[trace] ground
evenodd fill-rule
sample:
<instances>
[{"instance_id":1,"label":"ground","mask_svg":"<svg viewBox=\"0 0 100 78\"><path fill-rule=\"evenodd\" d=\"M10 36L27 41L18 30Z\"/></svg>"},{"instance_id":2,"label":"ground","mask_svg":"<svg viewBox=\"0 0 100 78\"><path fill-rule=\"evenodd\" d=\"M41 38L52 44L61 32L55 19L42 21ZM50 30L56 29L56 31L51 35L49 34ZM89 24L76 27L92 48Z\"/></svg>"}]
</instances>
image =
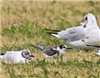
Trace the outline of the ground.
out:
<instances>
[{"instance_id":1,"label":"ground","mask_svg":"<svg viewBox=\"0 0 100 78\"><path fill-rule=\"evenodd\" d=\"M1 1L1 46L1 51L2 53L6 53L6 51L15 50L29 49L35 56L33 59L35 60L25 64L17 63L19 64L7 64L1 61L1 70L0 75L1 73L1 78L49 78L100 78L100 56L96 55L96 51L94 49L87 52L83 50L78 50L65 42L64 40L58 39L47 34L46 33L47 30L44 29L48 29L63 30L70 27L72 27L79 26L81 21L83 21L83 17L88 13L92 13L95 17L96 15L98 25L100 28L100 1L52 1ZM32 44L36 45L37 41L38 42L47 46L56 45L65 44L69 47L74 48L71 50L67 50L65 55L62 57L47 59L40 53L37 50L30 46L30 44Z\"/></svg>"}]
</instances>

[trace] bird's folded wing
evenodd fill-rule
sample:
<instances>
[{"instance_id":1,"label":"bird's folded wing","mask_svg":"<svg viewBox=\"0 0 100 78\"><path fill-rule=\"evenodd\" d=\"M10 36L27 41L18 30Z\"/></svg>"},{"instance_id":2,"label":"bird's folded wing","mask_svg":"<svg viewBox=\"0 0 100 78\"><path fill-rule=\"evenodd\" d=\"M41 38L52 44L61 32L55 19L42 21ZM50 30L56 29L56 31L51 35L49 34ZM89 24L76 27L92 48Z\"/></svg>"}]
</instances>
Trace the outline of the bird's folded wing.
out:
<instances>
[{"instance_id":1,"label":"bird's folded wing","mask_svg":"<svg viewBox=\"0 0 100 78\"><path fill-rule=\"evenodd\" d=\"M45 55L46 54L50 56L52 56L57 53L59 56L59 51L51 49L49 49L45 51Z\"/></svg>"}]
</instances>

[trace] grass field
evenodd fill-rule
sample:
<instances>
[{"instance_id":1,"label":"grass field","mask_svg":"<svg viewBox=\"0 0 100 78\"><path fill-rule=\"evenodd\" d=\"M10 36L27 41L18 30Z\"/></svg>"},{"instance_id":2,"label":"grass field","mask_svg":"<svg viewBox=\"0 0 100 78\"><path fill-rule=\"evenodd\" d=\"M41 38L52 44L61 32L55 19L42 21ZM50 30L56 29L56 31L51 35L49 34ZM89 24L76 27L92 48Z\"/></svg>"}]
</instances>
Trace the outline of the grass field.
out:
<instances>
[{"instance_id":1,"label":"grass field","mask_svg":"<svg viewBox=\"0 0 100 78\"><path fill-rule=\"evenodd\" d=\"M79 26L83 19L84 15L88 14L86 13L91 13L95 15L96 16L99 27L100 27L100 1L75 1L71 2L73 1L2 1L1 4L1 48L1 52L6 53L6 51L15 50L29 49L35 56L33 59L35 60L25 64L17 63L19 64L7 64L1 61L1 68L0 75L1 73L1 78L100 78L100 56L95 55L96 51L95 50L91 50L88 52L86 52L83 50L78 51L78 50L74 48L71 50L67 50L65 55L61 58L57 57L59 58L45 59L45 58L42 54L37 52L34 48L29 45L32 44L36 45L37 42L41 43L47 46L53 45L57 45L64 44L68 45L68 47L72 47L64 41L60 39L58 39L47 34L45 29L58 29L63 30L69 27L72 27Z\"/></svg>"}]
</instances>

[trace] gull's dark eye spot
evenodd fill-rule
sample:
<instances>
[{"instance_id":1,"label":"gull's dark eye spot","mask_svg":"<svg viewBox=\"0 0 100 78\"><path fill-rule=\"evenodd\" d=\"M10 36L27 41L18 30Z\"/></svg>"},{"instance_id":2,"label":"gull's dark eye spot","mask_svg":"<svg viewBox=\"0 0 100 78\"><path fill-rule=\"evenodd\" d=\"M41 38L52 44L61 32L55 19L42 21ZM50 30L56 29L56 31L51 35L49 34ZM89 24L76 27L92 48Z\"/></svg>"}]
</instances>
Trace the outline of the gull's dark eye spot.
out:
<instances>
[{"instance_id":1,"label":"gull's dark eye spot","mask_svg":"<svg viewBox=\"0 0 100 78\"><path fill-rule=\"evenodd\" d=\"M86 25L84 25L84 28L86 28Z\"/></svg>"},{"instance_id":2,"label":"gull's dark eye spot","mask_svg":"<svg viewBox=\"0 0 100 78\"><path fill-rule=\"evenodd\" d=\"M63 48L66 48L64 45Z\"/></svg>"},{"instance_id":3,"label":"gull's dark eye spot","mask_svg":"<svg viewBox=\"0 0 100 78\"><path fill-rule=\"evenodd\" d=\"M87 17L84 19L87 20Z\"/></svg>"},{"instance_id":4,"label":"gull's dark eye spot","mask_svg":"<svg viewBox=\"0 0 100 78\"><path fill-rule=\"evenodd\" d=\"M26 55L30 54L28 53L28 52L24 54Z\"/></svg>"}]
</instances>

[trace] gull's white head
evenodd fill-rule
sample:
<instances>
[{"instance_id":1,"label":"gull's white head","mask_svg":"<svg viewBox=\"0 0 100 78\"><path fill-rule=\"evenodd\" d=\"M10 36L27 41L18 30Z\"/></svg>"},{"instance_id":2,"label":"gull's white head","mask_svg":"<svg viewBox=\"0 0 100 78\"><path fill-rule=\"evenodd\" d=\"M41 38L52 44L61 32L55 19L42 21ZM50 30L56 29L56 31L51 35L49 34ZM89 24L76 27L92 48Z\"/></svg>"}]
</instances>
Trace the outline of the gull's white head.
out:
<instances>
[{"instance_id":1,"label":"gull's white head","mask_svg":"<svg viewBox=\"0 0 100 78\"><path fill-rule=\"evenodd\" d=\"M31 51L29 50L24 49L23 51L22 49L22 57L26 58L27 59L31 59L31 58L36 56L32 55Z\"/></svg>"},{"instance_id":2,"label":"gull's white head","mask_svg":"<svg viewBox=\"0 0 100 78\"><path fill-rule=\"evenodd\" d=\"M87 24L87 23L90 24L97 24L97 23L96 19L94 15L90 13L89 13L85 15L84 18L84 23Z\"/></svg>"},{"instance_id":3,"label":"gull's white head","mask_svg":"<svg viewBox=\"0 0 100 78\"><path fill-rule=\"evenodd\" d=\"M59 48L60 46L60 50L61 50L72 49L70 48L69 48L65 45L60 45Z\"/></svg>"}]
</instances>

